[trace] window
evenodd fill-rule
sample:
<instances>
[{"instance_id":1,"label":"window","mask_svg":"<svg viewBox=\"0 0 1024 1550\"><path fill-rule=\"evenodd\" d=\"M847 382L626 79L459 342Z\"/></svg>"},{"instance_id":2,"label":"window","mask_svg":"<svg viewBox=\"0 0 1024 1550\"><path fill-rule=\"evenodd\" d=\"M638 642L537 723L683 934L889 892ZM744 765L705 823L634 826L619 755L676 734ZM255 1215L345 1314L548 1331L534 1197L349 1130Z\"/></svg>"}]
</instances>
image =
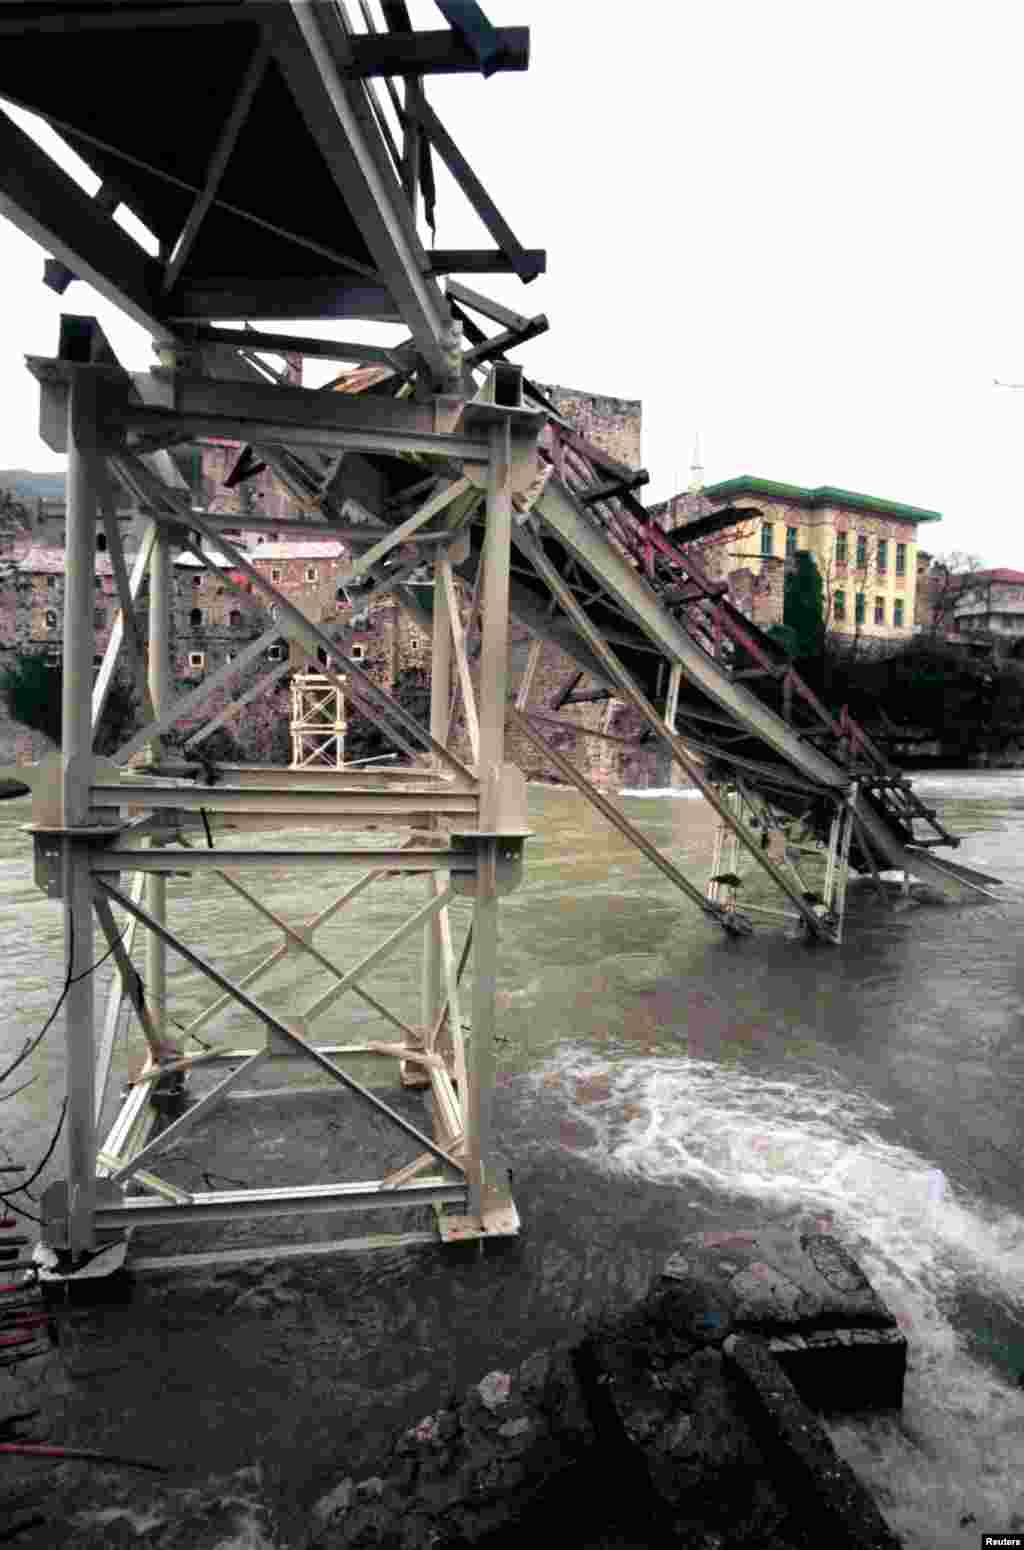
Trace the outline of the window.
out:
<instances>
[{"instance_id":1,"label":"window","mask_svg":"<svg viewBox=\"0 0 1024 1550\"><path fill-rule=\"evenodd\" d=\"M96 551L103 552L107 550L107 539L105 533L98 533L96 537Z\"/></svg>"},{"instance_id":2,"label":"window","mask_svg":"<svg viewBox=\"0 0 1024 1550\"><path fill-rule=\"evenodd\" d=\"M798 533L798 529L794 527L787 527L786 532L786 556L791 558L795 556L797 551Z\"/></svg>"},{"instance_id":3,"label":"window","mask_svg":"<svg viewBox=\"0 0 1024 1550\"><path fill-rule=\"evenodd\" d=\"M240 610L235 609L230 611L229 620L229 626L233 629L241 628L242 622L242 614Z\"/></svg>"},{"instance_id":4,"label":"window","mask_svg":"<svg viewBox=\"0 0 1024 1550\"><path fill-rule=\"evenodd\" d=\"M106 608L95 608L93 616L94 628L97 630L102 630L106 628L107 620Z\"/></svg>"},{"instance_id":5,"label":"window","mask_svg":"<svg viewBox=\"0 0 1024 1550\"><path fill-rule=\"evenodd\" d=\"M879 539L877 547L877 566L879 574L886 574L888 567L888 550L889 546L887 540Z\"/></svg>"},{"instance_id":6,"label":"window","mask_svg":"<svg viewBox=\"0 0 1024 1550\"><path fill-rule=\"evenodd\" d=\"M863 624L865 620L865 609L866 601L865 594L861 593L857 593L855 597L855 623L859 625Z\"/></svg>"},{"instance_id":7,"label":"window","mask_svg":"<svg viewBox=\"0 0 1024 1550\"><path fill-rule=\"evenodd\" d=\"M225 658L228 663L235 661L237 657L237 651L230 649L225 653Z\"/></svg>"},{"instance_id":8,"label":"window","mask_svg":"<svg viewBox=\"0 0 1024 1550\"><path fill-rule=\"evenodd\" d=\"M271 579L272 583L280 583L282 576L282 572L280 568L271 568Z\"/></svg>"},{"instance_id":9,"label":"window","mask_svg":"<svg viewBox=\"0 0 1024 1550\"><path fill-rule=\"evenodd\" d=\"M352 646L350 652L351 659L357 661L362 661L365 656L365 645L358 643Z\"/></svg>"},{"instance_id":10,"label":"window","mask_svg":"<svg viewBox=\"0 0 1024 1550\"><path fill-rule=\"evenodd\" d=\"M867 561L867 538L863 535L858 535L856 542L856 565L858 569L862 569L866 567Z\"/></svg>"},{"instance_id":11,"label":"window","mask_svg":"<svg viewBox=\"0 0 1024 1550\"><path fill-rule=\"evenodd\" d=\"M411 631L409 635L409 643L410 649L415 650L419 649L421 642L421 638L419 634L413 631Z\"/></svg>"},{"instance_id":12,"label":"window","mask_svg":"<svg viewBox=\"0 0 1024 1550\"><path fill-rule=\"evenodd\" d=\"M897 543L896 548L896 564L895 568L897 576L902 576L906 574L906 557L907 545L904 543Z\"/></svg>"},{"instance_id":13,"label":"window","mask_svg":"<svg viewBox=\"0 0 1024 1550\"><path fill-rule=\"evenodd\" d=\"M845 566L848 561L847 535L844 531L836 534L835 543L835 558L836 564Z\"/></svg>"},{"instance_id":14,"label":"window","mask_svg":"<svg viewBox=\"0 0 1024 1550\"><path fill-rule=\"evenodd\" d=\"M761 530L761 555L765 557L771 557L773 554L773 524L763 524Z\"/></svg>"},{"instance_id":15,"label":"window","mask_svg":"<svg viewBox=\"0 0 1024 1550\"><path fill-rule=\"evenodd\" d=\"M45 610L45 627L48 629L55 629L57 626L58 618L56 610Z\"/></svg>"},{"instance_id":16,"label":"window","mask_svg":"<svg viewBox=\"0 0 1024 1550\"><path fill-rule=\"evenodd\" d=\"M305 578L306 582L313 583L317 581L318 577L318 572L316 566L307 566L305 570Z\"/></svg>"},{"instance_id":17,"label":"window","mask_svg":"<svg viewBox=\"0 0 1024 1550\"><path fill-rule=\"evenodd\" d=\"M834 616L837 621L841 621L845 620L846 614L846 603L844 591L839 590L834 594L833 605Z\"/></svg>"},{"instance_id":18,"label":"window","mask_svg":"<svg viewBox=\"0 0 1024 1550\"><path fill-rule=\"evenodd\" d=\"M904 628L904 600L900 598L894 599L894 610L893 623L896 628Z\"/></svg>"},{"instance_id":19,"label":"window","mask_svg":"<svg viewBox=\"0 0 1024 1550\"><path fill-rule=\"evenodd\" d=\"M203 576L197 572L192 578L192 584L193 588L199 588L202 584Z\"/></svg>"},{"instance_id":20,"label":"window","mask_svg":"<svg viewBox=\"0 0 1024 1550\"><path fill-rule=\"evenodd\" d=\"M203 670L205 663L205 655L201 652L190 652L188 660L190 669Z\"/></svg>"},{"instance_id":21,"label":"window","mask_svg":"<svg viewBox=\"0 0 1024 1550\"><path fill-rule=\"evenodd\" d=\"M874 622L877 627L885 624L885 601L884 597L876 596L874 607Z\"/></svg>"},{"instance_id":22,"label":"window","mask_svg":"<svg viewBox=\"0 0 1024 1550\"><path fill-rule=\"evenodd\" d=\"M101 577L96 577L94 581L94 586L95 590L99 591L103 591L103 583Z\"/></svg>"},{"instance_id":23,"label":"window","mask_svg":"<svg viewBox=\"0 0 1024 1550\"><path fill-rule=\"evenodd\" d=\"M326 668L328 664L327 654L324 648L318 648L317 653L317 660L319 665Z\"/></svg>"},{"instance_id":24,"label":"window","mask_svg":"<svg viewBox=\"0 0 1024 1550\"><path fill-rule=\"evenodd\" d=\"M103 658L101 655L94 655L93 662L94 669L102 666Z\"/></svg>"},{"instance_id":25,"label":"window","mask_svg":"<svg viewBox=\"0 0 1024 1550\"><path fill-rule=\"evenodd\" d=\"M46 585L48 590L55 590L57 582L57 577L53 575L48 575L46 579Z\"/></svg>"},{"instance_id":26,"label":"window","mask_svg":"<svg viewBox=\"0 0 1024 1550\"><path fill-rule=\"evenodd\" d=\"M189 614L189 624L191 628L197 628L201 626L203 621L203 617L202 610L196 608L192 608Z\"/></svg>"},{"instance_id":27,"label":"window","mask_svg":"<svg viewBox=\"0 0 1024 1550\"><path fill-rule=\"evenodd\" d=\"M46 667L53 668L60 664L61 657L60 648L55 646L48 647L44 657L44 663Z\"/></svg>"},{"instance_id":28,"label":"window","mask_svg":"<svg viewBox=\"0 0 1024 1550\"><path fill-rule=\"evenodd\" d=\"M288 647L281 643L277 643L269 648L267 654L268 661L279 662L287 659Z\"/></svg>"}]
</instances>

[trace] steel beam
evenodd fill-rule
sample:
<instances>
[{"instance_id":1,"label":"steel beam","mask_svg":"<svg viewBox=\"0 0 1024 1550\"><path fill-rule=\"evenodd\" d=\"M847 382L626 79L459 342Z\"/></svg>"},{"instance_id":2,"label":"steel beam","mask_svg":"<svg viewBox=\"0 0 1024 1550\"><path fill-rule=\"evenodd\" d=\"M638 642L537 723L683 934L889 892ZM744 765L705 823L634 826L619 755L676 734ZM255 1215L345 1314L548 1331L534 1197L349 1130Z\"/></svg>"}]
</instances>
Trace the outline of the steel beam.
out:
<instances>
[{"instance_id":1,"label":"steel beam","mask_svg":"<svg viewBox=\"0 0 1024 1550\"><path fill-rule=\"evenodd\" d=\"M155 874L179 873L184 870L200 871L206 868L256 869L280 866L296 867L369 866L396 872L418 872L444 870L473 875L476 863L466 852L446 849L366 849L299 851L283 849L241 851L218 847L214 850L202 849L119 850L114 848L97 851L91 864L91 871L99 877L117 872L142 871Z\"/></svg>"},{"instance_id":2,"label":"steel beam","mask_svg":"<svg viewBox=\"0 0 1024 1550\"><path fill-rule=\"evenodd\" d=\"M226 345L236 349L281 355L296 354L305 357L346 363L379 364L398 367L395 350L372 344L319 339L271 333L250 328L230 329L206 325L198 325L184 330L189 340L199 344Z\"/></svg>"},{"instance_id":3,"label":"steel beam","mask_svg":"<svg viewBox=\"0 0 1024 1550\"><path fill-rule=\"evenodd\" d=\"M0 213L147 331L167 337L168 331L159 316L160 265L88 197L7 115L0 110Z\"/></svg>"},{"instance_id":4,"label":"steel beam","mask_svg":"<svg viewBox=\"0 0 1024 1550\"><path fill-rule=\"evenodd\" d=\"M425 1206L465 1206L467 1191L464 1183L434 1177L391 1189L380 1182L332 1184L276 1189L193 1193L188 1205L153 1200L140 1197L126 1199L117 1205L103 1205L96 1211L96 1226L100 1230L174 1226L205 1221L229 1221L271 1217L293 1218L297 1215L376 1210L383 1208L413 1208Z\"/></svg>"},{"instance_id":5,"label":"steel beam","mask_svg":"<svg viewBox=\"0 0 1024 1550\"><path fill-rule=\"evenodd\" d=\"M340 66L340 72L348 78L360 78L463 73L479 73L481 68L479 60L469 45L456 33L448 29L380 34L371 37L354 34L348 36L349 59ZM527 27L494 28L496 59L491 71L526 71L529 65L530 35Z\"/></svg>"},{"instance_id":6,"label":"steel beam","mask_svg":"<svg viewBox=\"0 0 1024 1550\"><path fill-rule=\"evenodd\" d=\"M245 417L207 413L185 417L172 411L141 406L125 415L125 430L146 437L157 436L175 440L190 441L209 437L231 441L286 444L290 446L362 451L392 455L404 453L479 463L486 462L486 443L477 438L458 433L367 428L334 428L330 424L312 425L288 421L253 420Z\"/></svg>"},{"instance_id":7,"label":"steel beam","mask_svg":"<svg viewBox=\"0 0 1024 1550\"><path fill-rule=\"evenodd\" d=\"M272 20L277 60L306 122L337 185L340 196L354 216L364 240L421 355L438 381L446 382L453 376L447 341L451 315L436 283L429 277L427 259L390 166L367 100L340 76L338 65L353 64L347 39L337 19L304 0L291 0L290 6L274 7Z\"/></svg>"}]
</instances>

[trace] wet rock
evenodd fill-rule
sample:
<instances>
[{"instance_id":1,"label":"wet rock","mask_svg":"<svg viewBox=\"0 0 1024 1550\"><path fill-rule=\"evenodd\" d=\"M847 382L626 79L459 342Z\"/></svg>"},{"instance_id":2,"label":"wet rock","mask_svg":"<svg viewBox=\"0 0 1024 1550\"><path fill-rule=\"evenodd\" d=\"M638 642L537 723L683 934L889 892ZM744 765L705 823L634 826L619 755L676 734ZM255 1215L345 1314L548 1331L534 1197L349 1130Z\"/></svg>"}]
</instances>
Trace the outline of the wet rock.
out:
<instances>
[{"instance_id":1,"label":"wet rock","mask_svg":"<svg viewBox=\"0 0 1024 1550\"><path fill-rule=\"evenodd\" d=\"M593 1444L594 1435L566 1347L535 1353L512 1373L493 1372L469 1389L461 1405L426 1416L399 1436L380 1474L347 1493L338 1488L337 1501L321 1519L312 1542L320 1550L348 1550L392 1546L406 1550L476 1544L516 1521L553 1478L576 1467Z\"/></svg>"},{"instance_id":2,"label":"wet rock","mask_svg":"<svg viewBox=\"0 0 1024 1550\"><path fill-rule=\"evenodd\" d=\"M353 1483L351 1478L344 1478L333 1490L322 1497L315 1505L313 1509L314 1520L319 1524L327 1523L333 1517L346 1511L350 1505L353 1492Z\"/></svg>"},{"instance_id":3,"label":"wet rock","mask_svg":"<svg viewBox=\"0 0 1024 1550\"><path fill-rule=\"evenodd\" d=\"M908 1347L897 1323L845 1247L830 1233L775 1228L742 1232L703 1233L687 1239L654 1281L650 1298L673 1328L693 1339L719 1346L729 1334L758 1334L768 1339L773 1353L809 1405L834 1410L897 1408L901 1405Z\"/></svg>"},{"instance_id":4,"label":"wet rock","mask_svg":"<svg viewBox=\"0 0 1024 1550\"><path fill-rule=\"evenodd\" d=\"M476 1387L485 1406L492 1411L507 1402L511 1389L511 1379L509 1375L497 1372L493 1372L485 1377Z\"/></svg>"}]
</instances>

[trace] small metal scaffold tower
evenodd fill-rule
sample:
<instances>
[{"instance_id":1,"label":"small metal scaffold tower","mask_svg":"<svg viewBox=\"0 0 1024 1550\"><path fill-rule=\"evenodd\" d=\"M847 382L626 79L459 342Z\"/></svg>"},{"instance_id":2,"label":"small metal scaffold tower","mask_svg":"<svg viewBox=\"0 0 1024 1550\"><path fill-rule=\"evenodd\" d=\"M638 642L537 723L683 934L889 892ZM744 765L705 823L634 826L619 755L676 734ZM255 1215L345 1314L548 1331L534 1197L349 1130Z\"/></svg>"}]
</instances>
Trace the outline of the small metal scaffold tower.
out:
<instances>
[{"instance_id":1,"label":"small metal scaffold tower","mask_svg":"<svg viewBox=\"0 0 1024 1550\"><path fill-rule=\"evenodd\" d=\"M344 680L336 681L320 673L303 673L295 674L291 682L291 711L292 769L320 768L343 769L346 726L345 714Z\"/></svg>"}]
</instances>

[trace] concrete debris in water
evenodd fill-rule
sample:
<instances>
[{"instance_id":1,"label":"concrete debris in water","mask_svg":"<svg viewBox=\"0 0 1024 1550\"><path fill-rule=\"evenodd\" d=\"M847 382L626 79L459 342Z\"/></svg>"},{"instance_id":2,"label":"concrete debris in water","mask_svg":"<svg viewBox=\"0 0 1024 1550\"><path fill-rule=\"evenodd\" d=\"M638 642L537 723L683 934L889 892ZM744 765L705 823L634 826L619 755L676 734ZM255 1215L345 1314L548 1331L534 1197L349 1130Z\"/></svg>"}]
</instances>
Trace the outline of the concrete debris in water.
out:
<instances>
[{"instance_id":1,"label":"concrete debris in water","mask_svg":"<svg viewBox=\"0 0 1024 1550\"><path fill-rule=\"evenodd\" d=\"M579 1344L540 1351L510 1373L492 1372L469 1389L462 1403L441 1410L401 1433L378 1474L356 1485L348 1478L318 1506L317 1550L423 1550L487 1544L503 1549L558 1525L564 1544L629 1544L801 1550L814 1540L844 1550L899 1550L899 1542L853 1471L837 1456L827 1435L779 1363L788 1360L809 1392L825 1389L831 1407L898 1405L906 1349L893 1320L845 1249L827 1234L787 1234L774 1230L701 1236L684 1242L637 1306L591 1324ZM882 1342L886 1360L863 1371L864 1342Z\"/></svg>"}]
</instances>

